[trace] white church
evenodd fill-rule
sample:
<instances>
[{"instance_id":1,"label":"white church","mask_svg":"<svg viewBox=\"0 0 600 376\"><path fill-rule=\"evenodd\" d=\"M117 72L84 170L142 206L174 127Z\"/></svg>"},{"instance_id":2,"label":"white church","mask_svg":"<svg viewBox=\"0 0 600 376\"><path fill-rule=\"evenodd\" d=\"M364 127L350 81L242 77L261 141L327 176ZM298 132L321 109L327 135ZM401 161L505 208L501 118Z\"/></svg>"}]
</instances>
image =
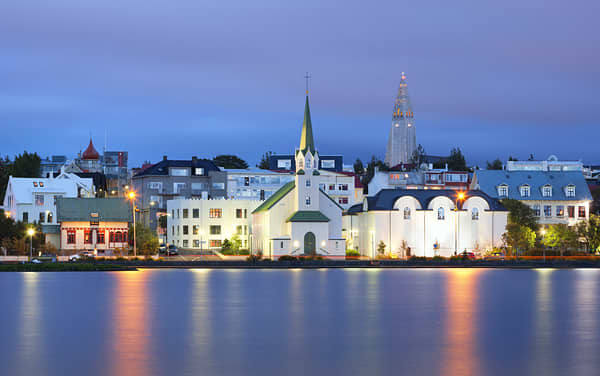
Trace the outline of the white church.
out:
<instances>
[{"instance_id":1,"label":"white church","mask_svg":"<svg viewBox=\"0 0 600 376\"><path fill-rule=\"evenodd\" d=\"M296 167L294 180L286 184L265 201L252 212L252 245L253 253L260 253L264 257L277 258L282 255L305 256L321 255L326 257L345 256L346 247L345 240L342 236L342 216L343 208L330 197L324 190L324 182L318 169L319 154L315 147L310 114L308 94L306 100L304 118L301 136L300 147L295 151Z\"/></svg>"}]
</instances>

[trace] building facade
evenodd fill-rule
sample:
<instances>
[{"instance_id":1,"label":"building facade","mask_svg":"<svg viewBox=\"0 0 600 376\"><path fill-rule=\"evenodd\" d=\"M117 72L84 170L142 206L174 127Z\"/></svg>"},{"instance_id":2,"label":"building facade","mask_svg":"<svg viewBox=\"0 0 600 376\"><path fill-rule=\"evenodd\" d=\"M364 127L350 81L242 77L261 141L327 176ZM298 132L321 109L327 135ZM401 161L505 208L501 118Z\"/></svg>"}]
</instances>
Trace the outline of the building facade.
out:
<instances>
[{"instance_id":1,"label":"building facade","mask_svg":"<svg viewBox=\"0 0 600 376\"><path fill-rule=\"evenodd\" d=\"M293 180L294 176L291 172L286 172L257 169L224 169L227 174L227 198L232 199L259 200L263 201L269 198L275 192L285 184Z\"/></svg>"},{"instance_id":2,"label":"building facade","mask_svg":"<svg viewBox=\"0 0 600 376\"><path fill-rule=\"evenodd\" d=\"M440 189L467 190L470 185L470 173L463 171L449 171L445 169L428 169L430 170L408 171L404 172L400 171L380 171L376 170L372 179L368 184L368 191L370 196L377 194L380 190L387 189Z\"/></svg>"},{"instance_id":3,"label":"building facade","mask_svg":"<svg viewBox=\"0 0 600 376\"><path fill-rule=\"evenodd\" d=\"M451 190L432 190L416 189L412 190L392 189L384 189L372 197L366 197L363 202L352 207L344 215L344 232L349 248L358 250L361 255L373 258L378 255L378 247L381 241L385 246L385 253L400 257L420 256L431 257L438 255L446 257L466 251L482 254L502 245L502 235L505 231L508 213L497 200L480 191L471 191L463 192L464 196L461 201L458 191Z\"/></svg>"},{"instance_id":4,"label":"building facade","mask_svg":"<svg viewBox=\"0 0 600 376\"><path fill-rule=\"evenodd\" d=\"M391 167L401 164L411 163L411 159L416 148L416 135L414 115L410 101L407 88L406 77L403 72L394 106L388 142L385 159L385 163Z\"/></svg>"}]
</instances>

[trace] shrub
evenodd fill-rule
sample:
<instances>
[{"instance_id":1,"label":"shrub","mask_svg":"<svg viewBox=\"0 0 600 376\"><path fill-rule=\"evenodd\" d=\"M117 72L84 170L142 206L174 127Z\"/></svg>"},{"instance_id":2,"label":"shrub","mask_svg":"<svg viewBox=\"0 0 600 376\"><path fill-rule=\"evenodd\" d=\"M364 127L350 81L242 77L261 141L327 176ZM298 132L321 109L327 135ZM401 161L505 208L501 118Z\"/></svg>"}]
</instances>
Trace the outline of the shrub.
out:
<instances>
[{"instance_id":1,"label":"shrub","mask_svg":"<svg viewBox=\"0 0 600 376\"><path fill-rule=\"evenodd\" d=\"M358 250L348 249L346 251L346 256L357 257L361 256Z\"/></svg>"},{"instance_id":2,"label":"shrub","mask_svg":"<svg viewBox=\"0 0 600 376\"><path fill-rule=\"evenodd\" d=\"M298 261L298 258L294 256L288 255L283 255L279 257L278 261Z\"/></svg>"},{"instance_id":3,"label":"shrub","mask_svg":"<svg viewBox=\"0 0 600 376\"><path fill-rule=\"evenodd\" d=\"M245 259L250 262L254 262L259 261L262 257L261 253L256 255L250 255Z\"/></svg>"},{"instance_id":4,"label":"shrub","mask_svg":"<svg viewBox=\"0 0 600 376\"><path fill-rule=\"evenodd\" d=\"M447 258L437 255L435 256L430 260L435 261L445 261L446 259Z\"/></svg>"},{"instance_id":5,"label":"shrub","mask_svg":"<svg viewBox=\"0 0 600 376\"><path fill-rule=\"evenodd\" d=\"M412 256L408 259L411 261L427 261L427 258L423 256Z\"/></svg>"}]
</instances>

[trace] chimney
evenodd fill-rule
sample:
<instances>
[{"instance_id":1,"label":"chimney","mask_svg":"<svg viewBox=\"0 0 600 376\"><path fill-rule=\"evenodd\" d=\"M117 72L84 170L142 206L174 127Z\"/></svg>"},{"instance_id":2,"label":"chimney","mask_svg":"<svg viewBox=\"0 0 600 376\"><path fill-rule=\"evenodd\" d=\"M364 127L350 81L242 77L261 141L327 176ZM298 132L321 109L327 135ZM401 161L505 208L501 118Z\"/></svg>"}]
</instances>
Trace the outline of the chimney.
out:
<instances>
[{"instance_id":1,"label":"chimney","mask_svg":"<svg viewBox=\"0 0 600 376\"><path fill-rule=\"evenodd\" d=\"M163 161L167 161L167 156L165 155L163 155Z\"/></svg>"}]
</instances>

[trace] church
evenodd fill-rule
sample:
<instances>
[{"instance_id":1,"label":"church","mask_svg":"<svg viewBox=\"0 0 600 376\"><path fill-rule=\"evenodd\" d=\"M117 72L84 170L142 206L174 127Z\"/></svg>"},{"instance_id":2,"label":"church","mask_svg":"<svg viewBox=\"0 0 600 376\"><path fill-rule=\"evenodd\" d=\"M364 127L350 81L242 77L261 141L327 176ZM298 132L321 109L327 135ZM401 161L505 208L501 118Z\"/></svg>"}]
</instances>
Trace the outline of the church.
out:
<instances>
[{"instance_id":1,"label":"church","mask_svg":"<svg viewBox=\"0 0 600 376\"><path fill-rule=\"evenodd\" d=\"M403 71L394 107L385 159L385 163L391 167L401 164L411 163L411 160L416 149L416 134L414 117L407 87L406 77Z\"/></svg>"},{"instance_id":2,"label":"church","mask_svg":"<svg viewBox=\"0 0 600 376\"><path fill-rule=\"evenodd\" d=\"M342 216L343 208L324 191L325 183L319 171L319 154L315 147L307 92L304 117L299 148L295 152L296 169L294 175L294 180L284 185L252 212L252 248L254 254L260 254L269 258L277 258L283 255L302 256L311 256L320 255L326 257L345 256L345 240L342 236Z\"/></svg>"}]
</instances>

